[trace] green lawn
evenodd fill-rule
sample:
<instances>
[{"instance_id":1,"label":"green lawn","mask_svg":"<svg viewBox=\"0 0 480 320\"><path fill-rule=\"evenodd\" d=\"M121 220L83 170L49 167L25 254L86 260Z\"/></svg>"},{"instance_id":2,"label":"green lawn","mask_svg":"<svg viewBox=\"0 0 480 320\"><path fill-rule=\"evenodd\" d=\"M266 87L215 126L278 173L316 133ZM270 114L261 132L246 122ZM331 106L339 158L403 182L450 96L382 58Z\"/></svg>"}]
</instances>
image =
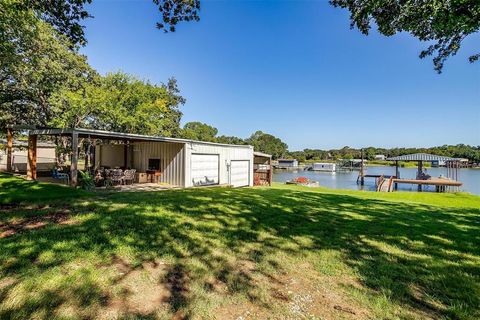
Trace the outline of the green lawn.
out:
<instances>
[{"instance_id":1,"label":"green lawn","mask_svg":"<svg viewBox=\"0 0 480 320\"><path fill-rule=\"evenodd\" d=\"M266 188L247 188L243 189L211 188L174 190L151 193L89 193L60 186L29 182L0 174L0 319L299 319L480 319L480 197L465 194L381 193L302 188L282 185Z\"/></svg>"}]
</instances>

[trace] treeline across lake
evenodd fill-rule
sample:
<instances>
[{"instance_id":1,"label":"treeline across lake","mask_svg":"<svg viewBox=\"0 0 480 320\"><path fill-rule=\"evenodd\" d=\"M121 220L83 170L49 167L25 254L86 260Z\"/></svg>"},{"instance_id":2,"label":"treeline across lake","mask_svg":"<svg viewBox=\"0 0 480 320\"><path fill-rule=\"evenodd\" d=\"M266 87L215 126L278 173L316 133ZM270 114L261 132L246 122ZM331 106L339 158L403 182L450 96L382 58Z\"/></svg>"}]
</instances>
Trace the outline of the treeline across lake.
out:
<instances>
[{"instance_id":1,"label":"treeline across lake","mask_svg":"<svg viewBox=\"0 0 480 320\"><path fill-rule=\"evenodd\" d=\"M457 158L463 158L467 159L471 162L480 163L480 146L473 146L462 144L458 144L456 145L447 145L425 148L393 148L389 149L383 148L377 148L373 147L363 148L363 157L367 160L374 160L376 155L384 155L387 157L391 157L408 154L419 153L426 153ZM302 151L294 151L286 153L286 157L290 158L294 158L300 161L319 160L329 160L361 158L362 154L362 149L352 148L347 146L340 149L323 150L319 149L305 149Z\"/></svg>"}]
</instances>

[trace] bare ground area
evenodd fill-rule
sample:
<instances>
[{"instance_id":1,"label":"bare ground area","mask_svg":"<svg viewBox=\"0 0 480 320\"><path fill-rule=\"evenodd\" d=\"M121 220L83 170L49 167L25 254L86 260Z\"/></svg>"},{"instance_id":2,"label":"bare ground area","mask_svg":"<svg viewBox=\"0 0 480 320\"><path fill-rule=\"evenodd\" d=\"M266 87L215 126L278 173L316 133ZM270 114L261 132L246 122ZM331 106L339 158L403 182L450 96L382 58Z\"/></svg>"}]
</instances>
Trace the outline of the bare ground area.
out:
<instances>
[{"instance_id":1,"label":"bare ground area","mask_svg":"<svg viewBox=\"0 0 480 320\"><path fill-rule=\"evenodd\" d=\"M23 219L19 219L11 222L5 223L0 223L0 238L5 238L16 234L24 231L36 229L44 227L49 223L58 224L67 224L71 223L69 216L69 209L64 209L64 210L53 213L37 216L32 216L28 218ZM2 208L0 210L6 210L8 209Z\"/></svg>"}]
</instances>

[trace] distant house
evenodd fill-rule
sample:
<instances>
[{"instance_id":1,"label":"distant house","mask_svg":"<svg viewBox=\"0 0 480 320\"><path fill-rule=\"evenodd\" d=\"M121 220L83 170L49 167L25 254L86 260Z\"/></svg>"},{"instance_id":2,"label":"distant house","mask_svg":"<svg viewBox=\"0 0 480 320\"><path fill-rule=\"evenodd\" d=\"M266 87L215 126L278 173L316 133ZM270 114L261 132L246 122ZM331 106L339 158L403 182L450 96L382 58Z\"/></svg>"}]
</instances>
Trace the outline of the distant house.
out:
<instances>
[{"instance_id":1,"label":"distant house","mask_svg":"<svg viewBox=\"0 0 480 320\"><path fill-rule=\"evenodd\" d=\"M37 142L37 171L48 171L53 169L56 164L56 153L55 144L47 142ZM28 146L27 141L13 140L12 161L12 170L15 172L26 172L27 170ZM2 148L0 151L0 171L7 171L7 156L8 158L7 148ZM0 145L7 145L7 140L3 139L0 139Z\"/></svg>"},{"instance_id":2,"label":"distant house","mask_svg":"<svg viewBox=\"0 0 480 320\"><path fill-rule=\"evenodd\" d=\"M334 163L314 163L312 167L312 170L315 171L322 171L331 172L335 172L336 168L336 164Z\"/></svg>"},{"instance_id":3,"label":"distant house","mask_svg":"<svg viewBox=\"0 0 480 320\"><path fill-rule=\"evenodd\" d=\"M431 162L431 166L434 167L445 167L446 165L446 161L444 160L432 160ZM460 165L460 167L464 167L465 166L468 164L468 159L456 158L456 159Z\"/></svg>"},{"instance_id":4,"label":"distant house","mask_svg":"<svg viewBox=\"0 0 480 320\"><path fill-rule=\"evenodd\" d=\"M379 155L375 155L374 160L379 160L384 161L386 160L386 156L381 154L377 154Z\"/></svg>"},{"instance_id":5,"label":"distant house","mask_svg":"<svg viewBox=\"0 0 480 320\"><path fill-rule=\"evenodd\" d=\"M435 160L431 161L431 166L434 167L444 167L446 164L446 162L442 160Z\"/></svg>"},{"instance_id":6,"label":"distant house","mask_svg":"<svg viewBox=\"0 0 480 320\"><path fill-rule=\"evenodd\" d=\"M294 168L298 167L298 161L295 159L278 159L278 163L277 167L280 168Z\"/></svg>"}]
</instances>

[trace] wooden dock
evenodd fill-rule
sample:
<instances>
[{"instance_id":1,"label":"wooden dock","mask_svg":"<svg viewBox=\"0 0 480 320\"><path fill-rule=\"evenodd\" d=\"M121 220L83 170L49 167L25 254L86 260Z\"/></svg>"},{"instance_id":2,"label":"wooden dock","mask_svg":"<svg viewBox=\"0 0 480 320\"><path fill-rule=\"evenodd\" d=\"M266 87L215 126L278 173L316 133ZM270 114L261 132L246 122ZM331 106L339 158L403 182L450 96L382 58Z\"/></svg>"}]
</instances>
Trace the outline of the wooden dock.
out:
<instances>
[{"instance_id":1,"label":"wooden dock","mask_svg":"<svg viewBox=\"0 0 480 320\"><path fill-rule=\"evenodd\" d=\"M433 178L431 179L426 180L410 179L394 179L394 183L412 184L423 185L447 186L458 187L459 187L463 185L461 182L449 179Z\"/></svg>"},{"instance_id":2,"label":"wooden dock","mask_svg":"<svg viewBox=\"0 0 480 320\"><path fill-rule=\"evenodd\" d=\"M391 192L394 190L395 184L406 184L427 185L432 185L436 187L436 192L445 192L447 187L458 187L463 186L461 182L449 179L436 178L432 179L425 180L413 179L398 179L393 176L384 176L380 175L376 177L376 192Z\"/></svg>"}]
</instances>

